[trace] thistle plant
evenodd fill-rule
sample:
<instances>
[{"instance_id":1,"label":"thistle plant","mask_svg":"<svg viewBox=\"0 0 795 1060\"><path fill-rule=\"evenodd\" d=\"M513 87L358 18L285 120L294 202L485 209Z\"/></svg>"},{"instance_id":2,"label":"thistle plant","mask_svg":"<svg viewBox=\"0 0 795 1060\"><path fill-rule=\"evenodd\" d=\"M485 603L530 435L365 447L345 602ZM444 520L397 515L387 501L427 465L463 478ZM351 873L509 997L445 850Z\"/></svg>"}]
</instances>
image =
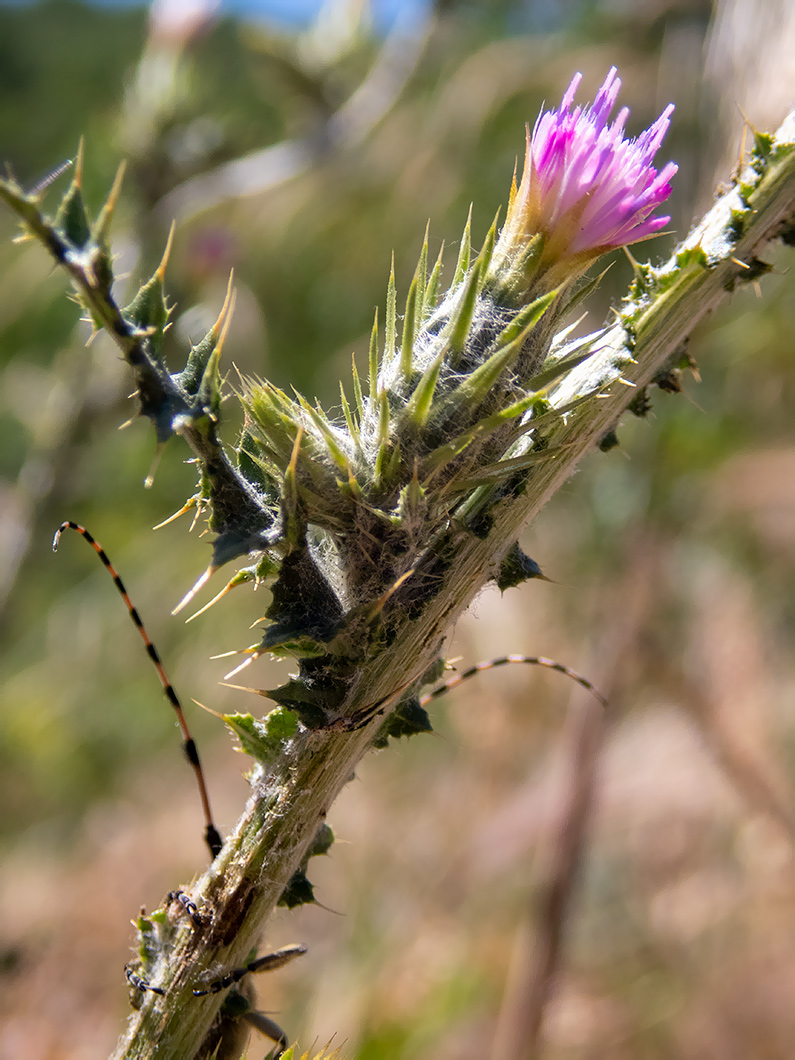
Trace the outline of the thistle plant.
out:
<instances>
[{"instance_id":1,"label":"thistle plant","mask_svg":"<svg viewBox=\"0 0 795 1060\"><path fill-rule=\"evenodd\" d=\"M340 415L253 377L235 384L244 420L235 452L228 453L218 438L224 387L221 358L235 300L232 288L213 328L189 351L184 369L171 373L162 358L163 338L171 312L164 290L168 255L126 308L116 304L109 232L120 179L95 220L83 201L80 160L54 218L42 213L41 192L27 194L12 178L1 184L0 194L69 275L92 327L108 331L134 372L139 413L152 421L159 445L179 434L198 460L199 486L180 511L197 510L214 534L212 561L176 610L191 604L224 566L238 565L215 599L238 585L268 583L271 595L259 637L225 678L276 704L266 714L238 713L224 719L252 761L250 799L232 835L189 893L198 917L186 917L177 903L138 919L139 951L132 975L158 990L134 990L135 1012L114 1056L176 1058L206 1056L231 1018L222 993L193 996L217 969L244 966L275 906L313 900L306 864L333 841L325 816L368 748L432 728L418 692L444 670L443 642L450 627L490 580L505 589L540 572L517 544L518 535L589 450L612 443L622 413L646 414L650 386L670 386L691 362L683 346L696 323L740 283L756 280L768 268L758 255L774 237L792 243L795 214L795 119L789 118L775 136L758 134L749 167L663 266L637 265L631 289L611 327L574 340L567 325L592 286L583 275L604 252L649 238L670 223L659 211L670 193L675 164L654 168L673 107L635 140L625 138L626 108L610 124L621 83L612 69L590 107L573 106L580 78L575 76L557 110L543 113L528 136L522 178L512 186L505 223L495 219L479 251L472 250L467 221L449 287L442 288L442 257L429 261L427 234L400 313L394 269L389 279L384 319L373 324L366 380L354 369L350 389L340 388ZM256 659L267 654L294 659L297 673L277 689L256 688ZM230 1029L221 1055L240 1056L244 1045Z\"/></svg>"}]
</instances>

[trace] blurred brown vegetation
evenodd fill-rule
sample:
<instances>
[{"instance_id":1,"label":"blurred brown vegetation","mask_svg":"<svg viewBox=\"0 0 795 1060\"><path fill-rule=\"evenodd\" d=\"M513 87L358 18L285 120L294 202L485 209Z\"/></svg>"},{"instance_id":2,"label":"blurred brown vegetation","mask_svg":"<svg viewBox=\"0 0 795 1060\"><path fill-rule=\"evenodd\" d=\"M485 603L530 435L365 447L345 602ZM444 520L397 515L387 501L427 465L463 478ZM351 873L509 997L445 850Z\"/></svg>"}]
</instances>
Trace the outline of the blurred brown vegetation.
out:
<instances>
[{"instance_id":1,"label":"blurred brown vegetation","mask_svg":"<svg viewBox=\"0 0 795 1060\"><path fill-rule=\"evenodd\" d=\"M793 800L795 575L794 304L787 254L779 251L774 274L736 297L698 333L690 349L704 378L684 380L684 396L656 395L652 417L621 427L621 448L591 457L522 541L554 582L483 594L456 632L448 653L466 662L514 651L551 655L585 672L610 694L613 707L602 725L560 676L516 667L480 677L433 708L436 732L369 757L330 815L339 842L309 872L322 905L278 916L266 942L305 941L309 956L258 984L263 1004L307 1047L335 1036L349 1060L502 1060L528 973L544 942L548 892L586 730L595 761L594 790L584 798L582 855L564 925L563 954L544 1013L541 1055L549 1060L788 1060L795 1050L795 804ZM0 7L1 147L21 179L33 183L87 139L86 190L98 205L121 156L130 160L115 243L134 283L157 263L172 215L179 229L169 280L175 302L171 365L217 311L232 264L240 294L226 362L332 401L354 350L363 369L373 305L382 304L391 248L404 291L429 217L433 246L456 243L471 199L479 239L505 196L525 124L582 69L585 98L617 64L635 135L671 100L678 105L666 154L679 162L671 228L681 237L740 152L733 102L756 127L775 128L784 115L780 85L794 86L793 68L763 61L792 20L787 3L612 2L445 4L385 41L337 3L338 18L298 33L218 16L193 25L132 10L97 10L56 0L30 7ZM207 561L207 545L182 522L149 532L192 493L193 471L170 445L149 491L142 488L154 446L144 423L116 432L129 413L127 374L102 336L92 346L40 248L11 245L13 221L0 216L0 518L3 694L0 721L2 1060L74 1060L107 1054L129 1009L122 969L132 937L129 919L204 866L199 808L167 706L106 574L76 537L51 556L50 535L64 517L85 522L118 565L180 692L221 711L253 706L217 684L226 667L209 656L246 645L266 600L243 589L186 628L167 614ZM197 709L191 715L223 830L233 825L246 794L240 764L219 721ZM631 275L620 256L590 309L590 327L607 318ZM260 661L255 682L271 688L289 667ZM635 253L668 254L670 234ZM748 12L753 8L756 58L749 58Z\"/></svg>"}]
</instances>

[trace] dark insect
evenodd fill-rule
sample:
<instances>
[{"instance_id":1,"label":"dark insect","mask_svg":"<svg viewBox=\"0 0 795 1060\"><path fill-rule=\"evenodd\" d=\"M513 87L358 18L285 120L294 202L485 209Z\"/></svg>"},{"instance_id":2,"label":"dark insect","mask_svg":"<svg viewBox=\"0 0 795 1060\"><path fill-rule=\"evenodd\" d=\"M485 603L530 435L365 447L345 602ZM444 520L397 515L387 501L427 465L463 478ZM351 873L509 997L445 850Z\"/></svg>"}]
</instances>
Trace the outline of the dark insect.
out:
<instances>
[{"instance_id":1,"label":"dark insect","mask_svg":"<svg viewBox=\"0 0 795 1060\"><path fill-rule=\"evenodd\" d=\"M255 996L253 989L246 983L240 983L247 975L279 969L308 950L304 945L294 944L252 960L242 967L233 970L215 980L211 980L204 989L193 989L196 998L215 994L232 987L209 1034L203 1043L198 1058L211 1057L239 1056L245 1047L250 1029L254 1028L276 1043L276 1048L269 1053L266 1060L278 1060L288 1046L288 1035L272 1018L254 1008ZM152 986L148 981L139 976L128 966L125 971L128 982L137 990L163 996L166 992L161 988ZM180 900L193 919L197 907L181 892L174 892L173 897Z\"/></svg>"},{"instance_id":2,"label":"dark insect","mask_svg":"<svg viewBox=\"0 0 795 1060\"><path fill-rule=\"evenodd\" d=\"M125 974L128 982L133 988L142 992L150 992L161 996L165 996L165 991L161 988L152 986L148 981L137 975L129 965L125 965Z\"/></svg>"},{"instance_id":3,"label":"dark insect","mask_svg":"<svg viewBox=\"0 0 795 1060\"><path fill-rule=\"evenodd\" d=\"M149 637L138 612L132 603L121 579L101 546L85 528L73 521L65 521L56 532L53 541L53 551L57 550L60 538L64 530L71 529L80 534L91 545L110 574L127 607L131 618L143 639L147 652L157 671L166 697L173 708L183 737L183 751L195 774L205 820L205 841L213 858L221 851L222 839L213 821L207 788L197 749L191 734L179 699L167 676L158 652Z\"/></svg>"},{"instance_id":4,"label":"dark insect","mask_svg":"<svg viewBox=\"0 0 795 1060\"><path fill-rule=\"evenodd\" d=\"M199 997L217 993L237 983L247 975L264 971L277 970L297 957L307 952L306 946L299 944L293 944L253 960L240 968L234 969L223 976L210 982L206 989L193 989L193 995Z\"/></svg>"},{"instance_id":5,"label":"dark insect","mask_svg":"<svg viewBox=\"0 0 795 1060\"><path fill-rule=\"evenodd\" d=\"M254 991L244 979L250 974L277 969L306 952L304 945L291 945L255 959L209 982L202 988L193 990L194 996L198 998L229 990L213 1028L202 1045L201 1057L239 1055L252 1026L277 1044L265 1060L278 1060L288 1046L287 1034L270 1017L254 1008ZM157 671L167 699L175 711L183 737L183 749L195 773L205 818L205 839L213 858L221 850L222 840L213 822L206 785L197 750L191 735L178 697L166 674L160 657L127 593L124 584L102 548L85 528L68 520L61 525L54 536L53 547L55 552L64 529L73 529L87 540L111 575L145 644L147 652ZM607 700L584 676L552 659L541 656L509 655L476 664L450 678L418 699L421 708L477 674L509 664L541 666L562 673L583 687L606 708ZM204 926L205 921L192 899L182 891L169 892L168 901L179 902L198 930ZM346 722L346 729L360 728L385 710L394 697L365 709ZM125 972L128 982L137 991L164 995L164 989L152 985L127 965Z\"/></svg>"},{"instance_id":6,"label":"dark insect","mask_svg":"<svg viewBox=\"0 0 795 1060\"><path fill-rule=\"evenodd\" d=\"M304 945L291 945L251 961L245 966L234 970L217 980L210 982L205 989L193 991L195 997L213 994L233 986L224 1000L218 1019L202 1045L201 1056L213 1057L238 1056L244 1047L250 1029L254 1028L277 1044L265 1060L278 1060L287 1048L288 1038L284 1030L270 1017L254 1008L255 996L254 991L247 981L241 982L247 974L278 969L307 951Z\"/></svg>"}]
</instances>

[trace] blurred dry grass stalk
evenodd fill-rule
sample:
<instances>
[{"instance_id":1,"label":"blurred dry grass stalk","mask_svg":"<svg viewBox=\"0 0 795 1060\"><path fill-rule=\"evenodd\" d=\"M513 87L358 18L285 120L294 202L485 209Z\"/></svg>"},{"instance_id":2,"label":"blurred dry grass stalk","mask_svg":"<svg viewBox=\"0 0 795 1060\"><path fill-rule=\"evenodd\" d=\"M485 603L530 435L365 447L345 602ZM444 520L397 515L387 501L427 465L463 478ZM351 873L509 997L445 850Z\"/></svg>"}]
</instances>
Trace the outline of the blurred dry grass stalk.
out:
<instances>
[{"instance_id":1,"label":"blurred dry grass stalk","mask_svg":"<svg viewBox=\"0 0 795 1060\"><path fill-rule=\"evenodd\" d=\"M652 502L610 542L609 554L634 557L619 588L612 563L587 573L588 591L532 585L501 600L486 592L458 631L457 650L467 659L528 646L575 662L632 709L610 731L596 771L596 800L590 808L590 850L563 970L545 1015L544 1055L548 1057L654 1057L787 1060L795 1031L791 1001L795 987L791 766L793 665L784 622L776 626L755 565L731 561L715 545L725 523L737 524L758 549L792 564L792 449L775 440L747 457L729 457L700 483L701 495L688 511L700 537L687 544L673 506ZM293 1027L311 995L313 1012L301 1040L345 1039L347 1056L461 1060L488 1055L510 949L520 954L549 895L550 865L563 865L559 825L571 778L571 759L560 761L560 689L554 678L504 673L461 693L438 724L444 738L366 763L335 806L335 826L343 844L312 875L322 902L349 915L338 919L313 908L276 920L270 939L300 938L311 946L312 968L296 967L264 984L263 1006ZM5 935L2 1057L93 1057L108 1051L127 1003L118 974L130 938L125 919L146 894L153 903L197 862L194 795L187 778L164 776L159 762L135 764L129 791L103 800L90 812L71 853L52 853L45 843L25 843L4 858L1 907L14 914ZM573 581L584 545L571 526L583 510L564 498L561 510L542 516L532 549L543 549L544 567L565 582ZM65 472L53 464L40 479L20 476L20 489L31 488L22 524ZM593 635L619 593L632 607L627 631L609 630L593 645ZM32 668L9 691L36 701L55 696ZM94 602L85 608L83 642L104 643ZM48 639L66 658L76 646L54 620ZM209 762L211 774L229 776L236 769L220 747ZM222 792L219 818L233 820L241 791ZM445 159L430 159L437 196L445 195ZM37 436L46 460L65 449L60 438ZM311 182L290 197L288 214L315 192ZM169 585L167 566L149 556L156 583ZM417 818L417 805L402 793L421 788L428 810ZM59 385L73 395L67 376L74 351L66 351ZM493 50L519 55L527 42L510 40ZM84 668L109 648L79 649ZM199 688L214 679L208 667L197 679L194 663L189 682ZM466 109L450 78L448 106ZM570 645L592 642L592 663ZM486 66L508 80L512 67L492 62ZM578 745L574 704L570 746ZM67 415L72 432L85 410ZM404 112L395 119L412 129L413 116ZM467 817L466 834L449 824ZM74 614L73 599L60 618Z\"/></svg>"}]
</instances>

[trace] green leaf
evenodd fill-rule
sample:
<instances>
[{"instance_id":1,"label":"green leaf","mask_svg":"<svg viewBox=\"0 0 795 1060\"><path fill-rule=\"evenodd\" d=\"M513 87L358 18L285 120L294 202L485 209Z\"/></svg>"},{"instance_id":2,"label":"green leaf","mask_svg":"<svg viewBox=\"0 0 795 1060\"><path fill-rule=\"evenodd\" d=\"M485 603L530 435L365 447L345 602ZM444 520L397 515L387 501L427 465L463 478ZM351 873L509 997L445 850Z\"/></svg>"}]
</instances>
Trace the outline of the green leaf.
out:
<instances>
[{"instance_id":1,"label":"green leaf","mask_svg":"<svg viewBox=\"0 0 795 1060\"><path fill-rule=\"evenodd\" d=\"M117 170L113 184L93 229L93 236L96 246L96 253L93 265L93 269L100 290L110 294L114 278L112 249L110 245L110 229L116 205L120 194L125 172L125 163L121 162Z\"/></svg>"},{"instance_id":2,"label":"green leaf","mask_svg":"<svg viewBox=\"0 0 795 1060\"><path fill-rule=\"evenodd\" d=\"M427 318L436 305L438 289L441 275L442 263L442 257L444 249L444 244L443 242L426 287L423 302L423 316Z\"/></svg>"},{"instance_id":3,"label":"green leaf","mask_svg":"<svg viewBox=\"0 0 795 1060\"><path fill-rule=\"evenodd\" d=\"M164 288L165 271L172 246L174 230L172 226L161 262L148 282L141 287L133 300L123 311L122 316L137 328L149 335L151 348L155 356L159 356L165 330L170 312L165 299Z\"/></svg>"},{"instance_id":4,"label":"green leaf","mask_svg":"<svg viewBox=\"0 0 795 1060\"><path fill-rule=\"evenodd\" d=\"M450 489L455 492L465 492L483 486L490 486L506 480L519 471L525 470L538 463L555 458L560 451L560 447L546 447L541 449L479 467L475 475L452 480L450 484Z\"/></svg>"},{"instance_id":5,"label":"green leaf","mask_svg":"<svg viewBox=\"0 0 795 1060\"><path fill-rule=\"evenodd\" d=\"M283 707L278 706L262 719L256 719L250 714L223 714L223 720L239 740L243 751L263 764L268 765L277 760L284 750L286 743L297 733L298 721L294 712Z\"/></svg>"},{"instance_id":6,"label":"green leaf","mask_svg":"<svg viewBox=\"0 0 795 1060\"><path fill-rule=\"evenodd\" d=\"M482 401L498 380L520 356L531 332L539 320L556 298L557 292L553 291L537 300L522 313L526 322L520 333L504 347L500 348L472 373L464 378L457 388L446 397L444 411L448 414L454 410L462 409L475 409ZM510 325L505 331L511 331Z\"/></svg>"},{"instance_id":7,"label":"green leaf","mask_svg":"<svg viewBox=\"0 0 795 1060\"><path fill-rule=\"evenodd\" d=\"M418 281L416 273L410 286L405 309L404 325L401 349L401 373L404 379L408 382L411 378L413 359L413 347L416 335L419 317L417 301L418 297Z\"/></svg>"},{"instance_id":8,"label":"green leaf","mask_svg":"<svg viewBox=\"0 0 795 1060\"><path fill-rule=\"evenodd\" d=\"M388 363L394 355L396 344L396 294L394 253L393 251L387 293L385 327L385 340L384 355L385 359Z\"/></svg>"},{"instance_id":9,"label":"green leaf","mask_svg":"<svg viewBox=\"0 0 795 1060\"><path fill-rule=\"evenodd\" d=\"M496 349L508 345L525 332L524 339L527 339L529 331L541 318L558 295L558 291L556 290L540 297L522 308L498 336L494 345Z\"/></svg>"},{"instance_id":10,"label":"green leaf","mask_svg":"<svg viewBox=\"0 0 795 1060\"><path fill-rule=\"evenodd\" d=\"M463 351L471 328L475 308L482 284L482 266L479 258L472 267L467 276L443 335L447 348L453 355L452 360Z\"/></svg>"},{"instance_id":11,"label":"green leaf","mask_svg":"<svg viewBox=\"0 0 795 1060\"><path fill-rule=\"evenodd\" d=\"M403 413L406 421L418 429L424 425L431 409L440 371L447 352L444 348L426 368Z\"/></svg>"},{"instance_id":12,"label":"green leaf","mask_svg":"<svg viewBox=\"0 0 795 1060\"><path fill-rule=\"evenodd\" d=\"M347 399L342 381L340 381L340 395L341 405L348 430L351 437L358 447L360 444L360 434L358 425L355 421L353 416ZM358 377L355 377L355 383L358 382Z\"/></svg>"},{"instance_id":13,"label":"green leaf","mask_svg":"<svg viewBox=\"0 0 795 1060\"><path fill-rule=\"evenodd\" d=\"M377 430L377 450L375 464L375 480L377 484L381 483L386 463L390 453L389 439L390 429L390 411L388 399L386 392L382 391L379 396L379 414Z\"/></svg>"},{"instance_id":14,"label":"green leaf","mask_svg":"<svg viewBox=\"0 0 795 1060\"><path fill-rule=\"evenodd\" d=\"M334 433L334 429L321 409L313 407L302 395L298 394L298 399L302 407L310 417L322 436L329 454L336 465L347 474L350 469L349 461Z\"/></svg>"},{"instance_id":15,"label":"green leaf","mask_svg":"<svg viewBox=\"0 0 795 1060\"><path fill-rule=\"evenodd\" d=\"M191 347L185 369L174 378L190 396L194 396L198 394L204 376L211 358L219 343L227 316L231 313L232 299L232 283L233 277L230 275L225 299L217 319L201 341L196 345Z\"/></svg>"},{"instance_id":16,"label":"green leaf","mask_svg":"<svg viewBox=\"0 0 795 1060\"><path fill-rule=\"evenodd\" d=\"M370 341L368 362L369 366L369 388L368 392L371 400L374 400L377 392L377 383L379 362L378 351L378 310L376 306Z\"/></svg>"},{"instance_id":17,"label":"green leaf","mask_svg":"<svg viewBox=\"0 0 795 1060\"><path fill-rule=\"evenodd\" d=\"M416 280L418 293L416 312L418 326L424 315L424 303L427 281L428 242L430 219L426 224L423 243L414 278Z\"/></svg>"},{"instance_id":18,"label":"green leaf","mask_svg":"<svg viewBox=\"0 0 795 1060\"><path fill-rule=\"evenodd\" d=\"M357 414L360 422L364 412L364 404L361 383L358 373L355 360L355 355L352 355L352 375L354 394L357 410Z\"/></svg>"},{"instance_id":19,"label":"green leaf","mask_svg":"<svg viewBox=\"0 0 795 1060\"><path fill-rule=\"evenodd\" d=\"M464 231L462 237L458 257L454 274L450 290L454 289L463 279L469 270L471 250L471 229L472 205L470 205L469 211Z\"/></svg>"},{"instance_id":20,"label":"green leaf","mask_svg":"<svg viewBox=\"0 0 795 1060\"><path fill-rule=\"evenodd\" d=\"M54 226L72 246L81 250L85 248L91 237L91 227L83 199L82 192L83 158L83 147L81 143L75 163L73 179L61 202L54 221Z\"/></svg>"}]
</instances>

